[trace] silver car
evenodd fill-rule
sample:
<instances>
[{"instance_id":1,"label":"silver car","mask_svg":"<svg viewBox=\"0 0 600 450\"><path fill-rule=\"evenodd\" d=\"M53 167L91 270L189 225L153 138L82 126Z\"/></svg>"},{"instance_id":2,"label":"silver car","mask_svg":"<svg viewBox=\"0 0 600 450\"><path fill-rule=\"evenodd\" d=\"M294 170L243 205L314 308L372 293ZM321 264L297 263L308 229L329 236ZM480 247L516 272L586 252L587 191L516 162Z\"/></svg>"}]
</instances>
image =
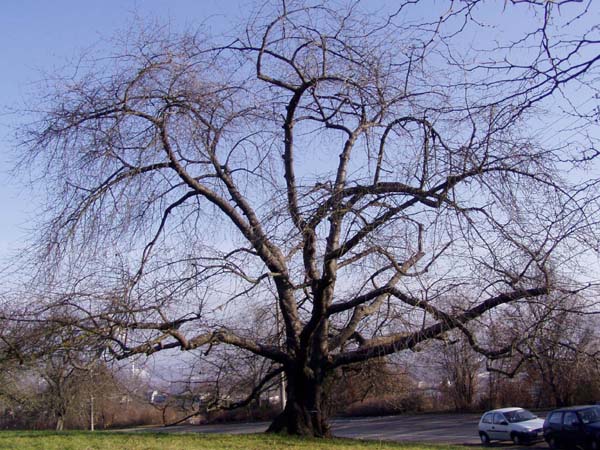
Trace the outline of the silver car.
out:
<instances>
[{"instance_id":1,"label":"silver car","mask_svg":"<svg viewBox=\"0 0 600 450\"><path fill-rule=\"evenodd\" d=\"M516 444L521 444L534 442L543 438L543 426L544 420L538 417L529 411L522 408L512 407L487 411L480 420L479 425L479 436L483 444L488 444L493 440L511 440Z\"/></svg>"}]
</instances>

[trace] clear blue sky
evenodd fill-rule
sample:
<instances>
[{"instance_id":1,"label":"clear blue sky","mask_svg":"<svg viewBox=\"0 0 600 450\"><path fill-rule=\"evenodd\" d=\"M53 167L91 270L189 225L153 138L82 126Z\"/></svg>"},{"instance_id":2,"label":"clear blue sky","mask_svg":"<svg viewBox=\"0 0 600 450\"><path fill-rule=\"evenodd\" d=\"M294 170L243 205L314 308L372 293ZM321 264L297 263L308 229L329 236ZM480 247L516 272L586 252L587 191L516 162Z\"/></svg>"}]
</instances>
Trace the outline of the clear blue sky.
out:
<instances>
[{"instance_id":1,"label":"clear blue sky","mask_svg":"<svg viewBox=\"0 0 600 450\"><path fill-rule=\"evenodd\" d=\"M88 0L16 0L3 2L0 14L0 137L0 261L23 244L30 219L34 217L39 206L34 193L24 188L23 184L10 176L13 153L12 125L20 120L17 115L6 114L9 108L18 108L31 93L33 83L43 78L45 72L52 72L66 65L83 51L92 47L101 48L108 38L127 28L137 16L145 21L167 23L174 29L194 28L203 23L218 31L227 29L231 20L240 17L247 8L248 2L243 0L114 0L92 1Z\"/></svg>"}]
</instances>

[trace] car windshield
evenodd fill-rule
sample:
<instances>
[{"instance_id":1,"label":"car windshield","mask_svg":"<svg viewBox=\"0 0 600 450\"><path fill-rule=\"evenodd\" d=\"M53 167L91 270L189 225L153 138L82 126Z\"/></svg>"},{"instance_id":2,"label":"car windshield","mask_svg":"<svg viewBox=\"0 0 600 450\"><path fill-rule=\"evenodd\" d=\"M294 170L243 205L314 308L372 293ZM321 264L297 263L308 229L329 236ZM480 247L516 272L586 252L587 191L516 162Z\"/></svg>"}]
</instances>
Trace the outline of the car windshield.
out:
<instances>
[{"instance_id":1,"label":"car windshield","mask_svg":"<svg viewBox=\"0 0 600 450\"><path fill-rule=\"evenodd\" d=\"M526 409L520 409L508 412L504 412L504 415L509 422L512 423L520 422L535 419L538 417Z\"/></svg>"},{"instance_id":2,"label":"car windshield","mask_svg":"<svg viewBox=\"0 0 600 450\"><path fill-rule=\"evenodd\" d=\"M600 407L592 407L585 409L578 412L581 420L584 424L596 422L600 422Z\"/></svg>"}]
</instances>

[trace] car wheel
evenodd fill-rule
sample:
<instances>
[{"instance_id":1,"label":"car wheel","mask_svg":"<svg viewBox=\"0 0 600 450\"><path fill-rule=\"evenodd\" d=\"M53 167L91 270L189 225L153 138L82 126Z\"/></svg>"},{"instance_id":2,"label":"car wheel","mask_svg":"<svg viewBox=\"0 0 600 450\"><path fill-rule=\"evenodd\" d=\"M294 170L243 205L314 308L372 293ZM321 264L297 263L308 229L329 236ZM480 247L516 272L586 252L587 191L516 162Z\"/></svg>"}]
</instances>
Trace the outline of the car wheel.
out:
<instances>
[{"instance_id":1,"label":"car wheel","mask_svg":"<svg viewBox=\"0 0 600 450\"><path fill-rule=\"evenodd\" d=\"M519 445L523 444L523 442L521 438L518 434L513 433L511 436L511 438L512 440L515 445Z\"/></svg>"},{"instance_id":2,"label":"car wheel","mask_svg":"<svg viewBox=\"0 0 600 450\"><path fill-rule=\"evenodd\" d=\"M480 439L482 444L485 445L489 445L490 441L490 439L488 435L484 432L480 432Z\"/></svg>"},{"instance_id":3,"label":"car wheel","mask_svg":"<svg viewBox=\"0 0 600 450\"><path fill-rule=\"evenodd\" d=\"M556 440L554 437L550 437L547 441L550 449L554 450L559 448L557 444Z\"/></svg>"},{"instance_id":4,"label":"car wheel","mask_svg":"<svg viewBox=\"0 0 600 450\"><path fill-rule=\"evenodd\" d=\"M591 450L600 450L600 445L598 440L593 440L590 446Z\"/></svg>"}]
</instances>

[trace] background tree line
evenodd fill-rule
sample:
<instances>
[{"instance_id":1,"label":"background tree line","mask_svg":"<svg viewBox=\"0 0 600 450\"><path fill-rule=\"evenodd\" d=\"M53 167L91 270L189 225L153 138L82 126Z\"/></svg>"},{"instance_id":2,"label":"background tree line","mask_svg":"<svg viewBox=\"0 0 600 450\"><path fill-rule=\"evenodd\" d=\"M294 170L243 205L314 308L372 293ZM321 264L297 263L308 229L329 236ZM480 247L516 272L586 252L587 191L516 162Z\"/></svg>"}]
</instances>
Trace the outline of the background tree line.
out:
<instances>
[{"instance_id":1,"label":"background tree line","mask_svg":"<svg viewBox=\"0 0 600 450\"><path fill-rule=\"evenodd\" d=\"M600 352L596 317L578 311L573 297L562 301L564 308L553 308L542 322L524 313L514 319L519 324L500 323L495 339L514 340L514 353L491 361L475 351L459 334L428 344L412 354L378 359L351 365L337 371L331 382L337 386L326 407L329 415L359 416L444 411L479 411L510 405L534 408L547 408L600 401ZM42 351L36 355L15 354L16 343L9 345L11 336L6 326L2 336L2 369L0 377L0 427L5 428L38 429L90 429L93 419L95 428L103 429L136 425L216 422L223 421L273 419L281 409L279 378L263 385L262 380L270 368L257 359L225 348L215 349L216 355L205 355L201 361L192 360L169 382L160 379L173 371L157 367L154 374L134 369L135 365L117 365L84 351L66 350L62 345L52 350L36 345ZM255 314L252 327L276 326L262 314ZM531 314L537 314L548 305L522 305ZM519 327L530 327L533 322L538 327L527 335L513 333ZM49 338L48 329L36 331ZM19 338L26 338L20 329Z\"/></svg>"}]
</instances>

